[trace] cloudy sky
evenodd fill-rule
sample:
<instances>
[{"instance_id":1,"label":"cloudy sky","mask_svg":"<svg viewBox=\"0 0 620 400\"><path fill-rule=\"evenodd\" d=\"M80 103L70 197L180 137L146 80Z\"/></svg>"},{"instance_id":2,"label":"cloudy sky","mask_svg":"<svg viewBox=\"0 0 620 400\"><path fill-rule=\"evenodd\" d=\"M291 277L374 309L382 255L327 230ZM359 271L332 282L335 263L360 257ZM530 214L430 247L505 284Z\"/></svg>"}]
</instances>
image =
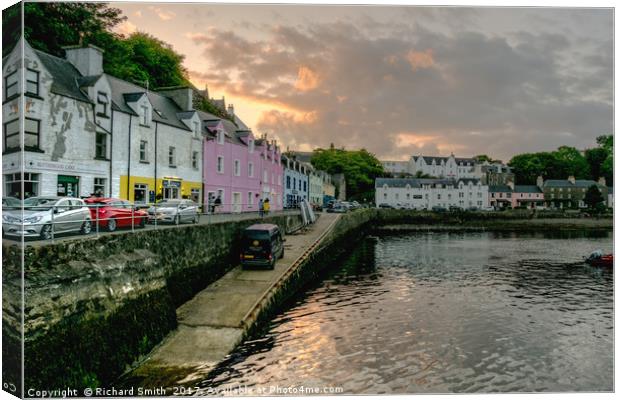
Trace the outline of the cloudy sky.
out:
<instances>
[{"instance_id":1,"label":"cloudy sky","mask_svg":"<svg viewBox=\"0 0 620 400\"><path fill-rule=\"evenodd\" d=\"M551 150L565 144L582 148L594 146L596 136L612 132L613 102L613 22L611 9L513 8L456 8L388 6L236 5L143 3L116 3L129 19L116 30L127 34L136 30L148 32L167 42L186 57L185 63L193 83L202 88L207 83L211 96L233 103L237 114L257 133L267 132L292 149L307 150L333 144L350 148L364 147L383 159L404 159L413 154L470 156L483 153L506 160L516 153Z\"/></svg>"}]
</instances>

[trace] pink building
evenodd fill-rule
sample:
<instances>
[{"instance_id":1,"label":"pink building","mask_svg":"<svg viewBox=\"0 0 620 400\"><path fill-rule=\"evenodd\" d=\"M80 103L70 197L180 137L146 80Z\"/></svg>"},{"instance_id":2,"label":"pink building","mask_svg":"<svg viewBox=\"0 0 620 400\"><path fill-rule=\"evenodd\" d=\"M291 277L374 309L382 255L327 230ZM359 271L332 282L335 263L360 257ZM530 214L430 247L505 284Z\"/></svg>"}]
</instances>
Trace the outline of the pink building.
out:
<instances>
[{"instance_id":1,"label":"pink building","mask_svg":"<svg viewBox=\"0 0 620 400\"><path fill-rule=\"evenodd\" d=\"M270 210L282 210L282 182L283 168L280 161L280 152L275 141L268 141L266 137L256 139L251 131L239 120L235 117L237 124L204 112L199 113L206 131L204 143L203 165L204 201L205 205L216 204L215 199L220 198L221 202L218 212L247 212L258 211L259 200L270 199Z\"/></svg>"},{"instance_id":2,"label":"pink building","mask_svg":"<svg viewBox=\"0 0 620 400\"><path fill-rule=\"evenodd\" d=\"M544 194L540 187L536 185L515 185L512 181L505 185L493 185L489 186L489 204L497 209L506 208L513 208L520 207L533 208L544 205Z\"/></svg>"}]
</instances>

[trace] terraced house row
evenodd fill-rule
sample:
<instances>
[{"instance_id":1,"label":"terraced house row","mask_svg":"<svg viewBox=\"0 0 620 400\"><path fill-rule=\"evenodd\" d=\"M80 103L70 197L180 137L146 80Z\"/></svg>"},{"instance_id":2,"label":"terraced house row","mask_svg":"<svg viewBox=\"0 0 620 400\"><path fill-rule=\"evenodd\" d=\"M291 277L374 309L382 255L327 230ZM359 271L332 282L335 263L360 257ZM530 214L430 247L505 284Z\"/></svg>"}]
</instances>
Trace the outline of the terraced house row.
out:
<instances>
[{"instance_id":1,"label":"terraced house row","mask_svg":"<svg viewBox=\"0 0 620 400\"><path fill-rule=\"evenodd\" d=\"M66 58L60 58L34 49L26 42L20 42L3 61L4 92L3 97L3 180L5 195L21 198L39 195L53 195L82 197L97 193L107 197L118 197L138 203L152 203L158 200L188 198L205 205L218 199L222 211L242 212L256 210L260 200L269 199L272 210L282 209L284 201L283 185L285 169L278 144L264 135L257 138L235 113L231 104L227 109L228 119L196 109L197 95L208 96L206 92L190 87L148 89L148 85L121 80L103 72L103 52L95 46L66 48ZM20 135L22 116L24 135ZM222 99L220 106L224 111L226 107Z\"/></svg>"}]
</instances>

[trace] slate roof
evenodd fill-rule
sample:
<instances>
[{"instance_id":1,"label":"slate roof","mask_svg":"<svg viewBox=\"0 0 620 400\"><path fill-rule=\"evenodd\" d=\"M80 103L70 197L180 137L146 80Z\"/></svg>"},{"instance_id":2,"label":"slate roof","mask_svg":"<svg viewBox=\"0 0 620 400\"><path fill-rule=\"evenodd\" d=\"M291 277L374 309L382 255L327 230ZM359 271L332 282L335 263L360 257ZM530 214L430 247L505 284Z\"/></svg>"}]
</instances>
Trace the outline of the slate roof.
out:
<instances>
[{"instance_id":1,"label":"slate roof","mask_svg":"<svg viewBox=\"0 0 620 400\"><path fill-rule=\"evenodd\" d=\"M413 178L377 178L375 181L375 188L383 187L385 184L389 187L398 187L402 188L407 186L409 184L413 188L419 188L425 184L437 184L458 186L458 182L462 181L467 184L471 181L476 184L479 182L479 179L459 179L458 181L454 179L435 179Z\"/></svg>"},{"instance_id":2,"label":"slate roof","mask_svg":"<svg viewBox=\"0 0 620 400\"><path fill-rule=\"evenodd\" d=\"M604 186L599 184L599 183L592 180L575 180L575 184L573 184L567 180L545 180L544 183L544 187L549 187L553 188L556 187L560 187L564 188L569 187L588 188L593 185L594 185L600 188L604 188Z\"/></svg>"},{"instance_id":3,"label":"slate roof","mask_svg":"<svg viewBox=\"0 0 620 400\"><path fill-rule=\"evenodd\" d=\"M93 103L84 92L81 91L78 85L78 80L82 78L80 73L69 61L43 52L38 50L34 50L37 56L45 68L52 76L53 80L51 90L54 93L72 98L89 103Z\"/></svg>"},{"instance_id":4,"label":"slate roof","mask_svg":"<svg viewBox=\"0 0 620 400\"><path fill-rule=\"evenodd\" d=\"M515 185L515 189L514 192L521 193L542 193L542 191L538 186L534 185Z\"/></svg>"},{"instance_id":5,"label":"slate roof","mask_svg":"<svg viewBox=\"0 0 620 400\"><path fill-rule=\"evenodd\" d=\"M449 157L431 156L421 156L427 165L431 165L434 159L436 165L441 165L442 160L445 164ZM456 158L455 156L455 160L458 166L462 163L468 166L472 166L475 164L475 160L472 158ZM414 156L414 161L417 161L419 157Z\"/></svg>"},{"instance_id":6,"label":"slate roof","mask_svg":"<svg viewBox=\"0 0 620 400\"><path fill-rule=\"evenodd\" d=\"M98 74L100 75L84 76L80 77L77 82L79 87L89 87L94 85L102 76L102 74Z\"/></svg>"},{"instance_id":7,"label":"slate roof","mask_svg":"<svg viewBox=\"0 0 620 400\"><path fill-rule=\"evenodd\" d=\"M191 131L179 118L177 114L183 111L172 99L156 92L150 91L146 92L146 89L140 86L106 74L111 87L113 105L120 111L136 115L136 114L126 103L126 101L132 102L138 100L145 92L154 110L152 114L153 121L172 126L185 130Z\"/></svg>"}]
</instances>

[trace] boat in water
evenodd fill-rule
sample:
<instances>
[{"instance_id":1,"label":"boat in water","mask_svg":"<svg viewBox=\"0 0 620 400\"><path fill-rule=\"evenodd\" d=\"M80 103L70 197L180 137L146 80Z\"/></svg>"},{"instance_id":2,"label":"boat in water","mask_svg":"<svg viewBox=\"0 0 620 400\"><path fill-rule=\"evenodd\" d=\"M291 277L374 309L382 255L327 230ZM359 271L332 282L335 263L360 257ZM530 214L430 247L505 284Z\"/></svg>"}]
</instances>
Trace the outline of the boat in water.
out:
<instances>
[{"instance_id":1,"label":"boat in water","mask_svg":"<svg viewBox=\"0 0 620 400\"><path fill-rule=\"evenodd\" d=\"M613 267L613 254L603 254L601 250L596 250L585 259L585 262L593 266L602 267Z\"/></svg>"}]
</instances>

